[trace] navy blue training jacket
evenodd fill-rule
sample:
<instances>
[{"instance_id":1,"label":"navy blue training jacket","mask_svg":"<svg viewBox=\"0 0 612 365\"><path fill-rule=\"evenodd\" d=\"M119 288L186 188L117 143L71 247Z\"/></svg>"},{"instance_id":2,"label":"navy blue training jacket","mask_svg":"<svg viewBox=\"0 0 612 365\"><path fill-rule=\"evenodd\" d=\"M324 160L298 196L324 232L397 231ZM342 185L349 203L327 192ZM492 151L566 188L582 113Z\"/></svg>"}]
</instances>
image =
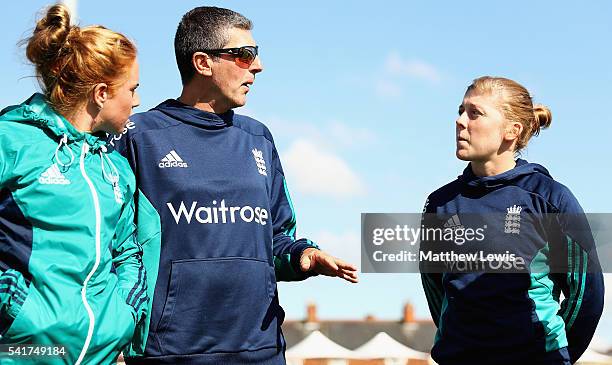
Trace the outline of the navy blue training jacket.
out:
<instances>
[{"instance_id":1,"label":"navy blue training jacket","mask_svg":"<svg viewBox=\"0 0 612 365\"><path fill-rule=\"evenodd\" d=\"M159 214L162 234L159 266L144 356L127 357L127 364L194 364L249 363L284 364L285 343L281 330L284 313L278 302L276 280L300 280L308 277L299 269L299 259L304 249L317 246L308 240L295 240L295 216L279 157L269 130L259 121L229 111L223 114L208 113L173 100L168 100L147 112L133 115L124 134L111 139L112 144L127 157L135 173L138 187Z\"/></svg>"},{"instance_id":2,"label":"navy blue training jacket","mask_svg":"<svg viewBox=\"0 0 612 365\"><path fill-rule=\"evenodd\" d=\"M516 167L497 176L480 177L474 176L470 164L457 179L430 194L423 215L455 215L455 220L461 219L461 213L476 213L488 220L488 242L518 253L532 270L524 273L458 272L422 273L422 281L433 319L438 328L432 352L433 359L441 365L484 364L562 364L568 353L572 363L582 355L592 338L603 309L604 285L592 235L582 208L568 188L555 181L544 167L518 159ZM566 263L566 271L550 270L555 259ZM507 212L523 218L518 226L503 215ZM536 216L553 218L544 228ZM560 303L561 291L566 298Z\"/></svg>"}]
</instances>

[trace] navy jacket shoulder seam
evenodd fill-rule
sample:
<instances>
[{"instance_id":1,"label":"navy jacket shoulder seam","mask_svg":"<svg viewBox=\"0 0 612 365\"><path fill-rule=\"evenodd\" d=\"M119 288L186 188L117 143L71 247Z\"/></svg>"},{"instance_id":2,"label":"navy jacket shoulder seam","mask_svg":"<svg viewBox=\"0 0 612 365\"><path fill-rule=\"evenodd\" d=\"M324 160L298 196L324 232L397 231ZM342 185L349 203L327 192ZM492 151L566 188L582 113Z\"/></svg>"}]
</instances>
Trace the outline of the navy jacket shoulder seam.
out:
<instances>
[{"instance_id":1,"label":"navy jacket shoulder seam","mask_svg":"<svg viewBox=\"0 0 612 365\"><path fill-rule=\"evenodd\" d=\"M546 204L550 206L555 210L554 213L560 212L560 209L548 199L540 194L532 191L530 191L518 185L512 184L507 186L513 186L518 188L527 193L538 197L542 199L546 202Z\"/></svg>"},{"instance_id":2,"label":"navy jacket shoulder seam","mask_svg":"<svg viewBox=\"0 0 612 365\"><path fill-rule=\"evenodd\" d=\"M234 124L233 126L250 135L258 137L262 137L265 139L275 148L273 141L268 138L264 133L260 134L257 134L253 132L247 130L241 126ZM260 121L259 123L261 123Z\"/></svg>"}]
</instances>

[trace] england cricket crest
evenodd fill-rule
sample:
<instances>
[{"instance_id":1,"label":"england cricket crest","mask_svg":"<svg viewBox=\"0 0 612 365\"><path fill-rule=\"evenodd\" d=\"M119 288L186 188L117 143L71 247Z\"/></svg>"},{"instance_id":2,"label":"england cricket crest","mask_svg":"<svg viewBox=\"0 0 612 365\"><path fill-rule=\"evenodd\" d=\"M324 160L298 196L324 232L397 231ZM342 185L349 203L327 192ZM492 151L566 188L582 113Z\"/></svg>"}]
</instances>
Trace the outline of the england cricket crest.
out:
<instances>
[{"instance_id":1,"label":"england cricket crest","mask_svg":"<svg viewBox=\"0 0 612 365\"><path fill-rule=\"evenodd\" d=\"M520 228L521 218L520 214L523 207L515 205L507 208L507 213L505 217L504 233L511 234L520 234Z\"/></svg>"}]
</instances>

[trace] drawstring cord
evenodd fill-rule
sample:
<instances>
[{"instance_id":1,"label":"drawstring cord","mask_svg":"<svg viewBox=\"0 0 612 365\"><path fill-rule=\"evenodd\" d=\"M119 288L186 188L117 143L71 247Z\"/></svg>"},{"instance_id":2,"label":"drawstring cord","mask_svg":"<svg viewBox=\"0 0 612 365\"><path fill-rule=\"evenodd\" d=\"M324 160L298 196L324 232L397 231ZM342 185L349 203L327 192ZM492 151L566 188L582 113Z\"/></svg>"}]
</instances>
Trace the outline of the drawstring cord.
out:
<instances>
[{"instance_id":1,"label":"drawstring cord","mask_svg":"<svg viewBox=\"0 0 612 365\"><path fill-rule=\"evenodd\" d=\"M66 164L64 164L61 160L59 156L59 152L62 146L63 145L67 147L68 147L67 139L67 135L63 134L57 147L55 151L55 163L60 165L65 168L71 166L75 159L75 156L73 152L70 148L67 148L71 156L70 162Z\"/></svg>"},{"instance_id":2,"label":"drawstring cord","mask_svg":"<svg viewBox=\"0 0 612 365\"><path fill-rule=\"evenodd\" d=\"M106 155L107 149L105 146L101 146L99 152L101 159L101 167L104 177L113 184L118 183L119 181L119 173L117 169L108 156ZM104 162L105 158L114 171L110 173L112 174L107 174L107 173L104 166Z\"/></svg>"},{"instance_id":3,"label":"drawstring cord","mask_svg":"<svg viewBox=\"0 0 612 365\"><path fill-rule=\"evenodd\" d=\"M118 170L106 153L107 151L106 146L101 145L98 152L101 160L101 168L104 178L112 184L116 202L122 204L123 202L123 196L119 184L120 176ZM55 151L55 163L65 169L71 166L75 160L75 156L71 148L68 147L68 136L64 133ZM65 146L70 154L70 160L67 164L61 161L59 153L63 146ZM110 175L105 168L105 160L112 169Z\"/></svg>"},{"instance_id":4,"label":"drawstring cord","mask_svg":"<svg viewBox=\"0 0 612 365\"><path fill-rule=\"evenodd\" d=\"M119 186L120 175L118 170L106 153L107 151L106 146L101 146L99 152L101 160L101 169L104 177L112 184L116 202L119 203L123 203L123 195ZM104 161L106 160L113 170L109 175L106 171Z\"/></svg>"}]
</instances>

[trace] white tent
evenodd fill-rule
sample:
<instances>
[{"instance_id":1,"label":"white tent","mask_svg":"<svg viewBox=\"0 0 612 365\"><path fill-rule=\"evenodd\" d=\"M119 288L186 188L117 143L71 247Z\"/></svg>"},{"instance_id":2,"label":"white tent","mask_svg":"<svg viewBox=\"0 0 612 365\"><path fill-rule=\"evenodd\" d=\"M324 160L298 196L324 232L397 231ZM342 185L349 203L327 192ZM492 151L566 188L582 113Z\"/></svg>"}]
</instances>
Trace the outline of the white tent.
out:
<instances>
[{"instance_id":1,"label":"white tent","mask_svg":"<svg viewBox=\"0 0 612 365\"><path fill-rule=\"evenodd\" d=\"M307 337L286 351L286 358L295 360L304 359L347 359L354 358L353 352L349 349L345 348L329 339L319 331L314 331L307 336Z\"/></svg>"},{"instance_id":2,"label":"white tent","mask_svg":"<svg viewBox=\"0 0 612 365\"><path fill-rule=\"evenodd\" d=\"M602 365L606 364L608 365L612 365L612 357L599 353L591 349L587 349L585 352L576 363L578 365Z\"/></svg>"},{"instance_id":3,"label":"white tent","mask_svg":"<svg viewBox=\"0 0 612 365\"><path fill-rule=\"evenodd\" d=\"M378 334L354 351L355 357L362 359L387 359L391 358L400 359L411 359L428 360L429 354L417 351L400 343L384 332L379 332Z\"/></svg>"}]
</instances>

